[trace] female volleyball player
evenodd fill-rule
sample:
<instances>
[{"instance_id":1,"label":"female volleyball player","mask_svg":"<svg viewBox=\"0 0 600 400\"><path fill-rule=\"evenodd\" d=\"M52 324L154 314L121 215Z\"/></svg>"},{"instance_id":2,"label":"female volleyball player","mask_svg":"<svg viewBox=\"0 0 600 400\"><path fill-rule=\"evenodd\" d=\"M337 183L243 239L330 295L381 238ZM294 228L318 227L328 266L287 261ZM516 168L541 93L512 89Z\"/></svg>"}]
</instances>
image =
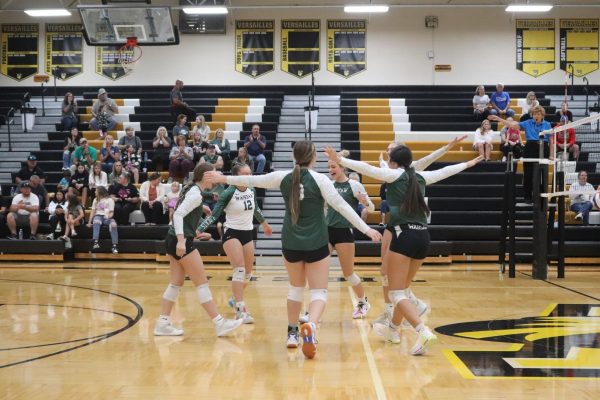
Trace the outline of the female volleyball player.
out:
<instances>
[{"instance_id":1,"label":"female volleyball player","mask_svg":"<svg viewBox=\"0 0 600 400\"><path fill-rule=\"evenodd\" d=\"M390 342L400 342L399 325L404 317L417 332L417 341L411 350L411 354L416 355L424 354L428 346L436 341L436 336L423 324L418 314L417 309L406 291L410 287L411 279L426 258L430 240L427 228L427 218L429 211L423 196L426 186L456 174L474 165L484 158L479 157L471 161L450 166L434 171L422 171L416 172L413 166L412 153L408 147L399 144L390 152L389 169L377 168L363 162L351 160L341 157L330 147L324 149L327 156L341 165L373 178L384 181L388 184L387 197L395 225L391 226L393 233L389 249L385 256L388 267L389 297L394 305L394 314L387 328L386 336Z\"/></svg>"},{"instance_id":2,"label":"female volleyball player","mask_svg":"<svg viewBox=\"0 0 600 400\"><path fill-rule=\"evenodd\" d=\"M326 306L329 265L329 254L327 224L322 211L326 202L335 209L354 226L375 241L380 240L381 236L377 231L370 229L356 213L340 196L329 179L313 170L317 157L315 146L311 141L300 141L295 143L293 150L295 165L293 171L279 171L257 176L224 176L215 172L207 173L206 179L212 183L225 183L250 187L277 188L281 190L286 206L282 234L282 250L290 284L287 306L288 314L288 329L287 344L288 348L298 347L298 335L297 320L303 298L303 290L307 280L310 289L309 322L302 324L300 330L303 340L302 351L307 358L313 358L316 354L316 326Z\"/></svg>"},{"instance_id":3,"label":"female volleyball player","mask_svg":"<svg viewBox=\"0 0 600 400\"><path fill-rule=\"evenodd\" d=\"M207 172L214 170L211 164L200 164L193 170L193 181L184 188L179 196L173 218L173 224L169 229L166 239L166 247L170 263L170 282L163 295L161 306L161 314L155 326L154 334L158 336L178 336L183 334L183 330L173 326L170 321L170 315L174 304L183 286L186 275L189 276L196 288L197 296L200 303L214 323L217 336L223 336L240 326L244 320L234 320L224 319L218 312L211 293L201 257L197 249L193 248L193 242L199 222L204 211L202 204L202 191L213 187L204 178Z\"/></svg>"},{"instance_id":4,"label":"female volleyball player","mask_svg":"<svg viewBox=\"0 0 600 400\"><path fill-rule=\"evenodd\" d=\"M232 280L232 287L234 303L236 310L236 319L242 319L245 324L254 324L254 319L247 309L243 297L244 286L251 280L254 258L254 248L253 235L254 229L253 218L257 219L262 226L266 235L270 236L273 231L265 219L256 201L256 194L253 188L248 188L244 186L235 186L231 185L219 195L219 199L211 215L201 222L197 230L202 233L219 218L222 213L226 212L226 219L224 223L224 231L222 241L224 250L233 269ZM245 175L251 175L250 166L243 164L237 164L231 169L234 176Z\"/></svg>"}]
</instances>

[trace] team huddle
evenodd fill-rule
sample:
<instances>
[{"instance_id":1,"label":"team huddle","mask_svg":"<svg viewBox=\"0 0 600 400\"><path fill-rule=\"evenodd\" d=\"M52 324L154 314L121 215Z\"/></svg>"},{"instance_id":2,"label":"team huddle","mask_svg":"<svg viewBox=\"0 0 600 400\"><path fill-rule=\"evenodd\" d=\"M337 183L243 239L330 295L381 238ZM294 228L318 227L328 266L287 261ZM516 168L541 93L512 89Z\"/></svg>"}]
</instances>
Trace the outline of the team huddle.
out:
<instances>
[{"instance_id":1,"label":"team huddle","mask_svg":"<svg viewBox=\"0 0 600 400\"><path fill-rule=\"evenodd\" d=\"M273 233L257 204L254 188L279 189L285 202L285 212L282 233L282 252L288 276L287 313L288 320L286 347L291 348L301 347L306 358L314 358L317 351L317 330L327 303L330 253L336 250L345 279L352 287L357 299L351 318L365 318L371 309L359 276L354 271L354 235L352 229L357 229L373 241L381 243L381 278L385 306L383 314L373 321L373 331L393 343L400 343L400 328L403 321L414 328L417 338L410 354L422 355L437 338L420 319L429 307L411 291L410 284L427 255L430 241L427 223L430 212L424 197L425 186L445 179L477 164L483 157L431 171L424 170L466 137L460 137L422 159L413 162L411 150L403 144L391 143L387 150L387 162L381 157L380 167L349 159L329 147L323 149L328 161L330 178L313 170L317 159L316 145L309 141L296 142L293 149L295 166L292 170L278 171L263 175L252 175L248 167L235 168L229 176L216 172L210 164L200 164L194 169L192 182L181 191L166 240L166 246L170 261L170 282L163 295L160 314L153 333L158 336L179 336L184 332L170 322L171 311L187 275L194 284L199 302L214 322L217 336L224 336L242 325L255 322L243 299L244 289L251 279L254 261L253 218L257 219L266 235ZM232 267L232 297L229 302L236 312L236 319L227 319L220 315L211 294L201 256L193 246L193 239L219 219L224 211L223 247ZM359 204L371 211L374 207L361 183L348 178L346 168L386 183L389 220L383 235L368 226L356 211ZM212 212L202 204L202 193L216 184L229 184ZM310 296L307 312L303 312L304 289L308 281Z\"/></svg>"}]
</instances>

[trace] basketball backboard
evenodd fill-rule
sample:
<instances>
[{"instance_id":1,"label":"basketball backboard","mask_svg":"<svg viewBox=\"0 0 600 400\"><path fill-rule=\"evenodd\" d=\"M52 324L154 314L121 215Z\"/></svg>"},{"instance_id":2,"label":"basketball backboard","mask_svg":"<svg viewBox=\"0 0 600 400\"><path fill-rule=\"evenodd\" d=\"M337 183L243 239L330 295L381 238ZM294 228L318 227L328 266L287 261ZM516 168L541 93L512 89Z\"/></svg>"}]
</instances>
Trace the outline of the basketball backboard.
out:
<instances>
[{"instance_id":1,"label":"basketball backboard","mask_svg":"<svg viewBox=\"0 0 600 400\"><path fill-rule=\"evenodd\" d=\"M170 8L165 6L114 6L110 5L96 6L83 5L78 7L84 27L84 36L88 45L97 46L124 45L129 37L136 37L138 45L174 45L179 44L179 37L177 29L173 24Z\"/></svg>"}]
</instances>

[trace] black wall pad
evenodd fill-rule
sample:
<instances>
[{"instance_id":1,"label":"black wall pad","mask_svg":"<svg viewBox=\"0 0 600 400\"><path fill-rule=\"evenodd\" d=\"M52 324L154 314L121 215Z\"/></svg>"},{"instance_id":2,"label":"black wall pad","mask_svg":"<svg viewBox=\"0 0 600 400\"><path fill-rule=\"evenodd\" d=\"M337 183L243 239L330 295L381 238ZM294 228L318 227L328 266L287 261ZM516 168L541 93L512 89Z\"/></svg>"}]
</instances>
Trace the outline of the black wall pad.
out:
<instances>
[{"instance_id":1,"label":"black wall pad","mask_svg":"<svg viewBox=\"0 0 600 400\"><path fill-rule=\"evenodd\" d=\"M154 240L143 240L145 239L137 240L129 239L121 240L120 238L118 245L119 253L146 253L155 254L156 245ZM93 241L90 239L71 239L72 245L72 251L76 253L87 252L92 252ZM110 239L101 239L99 242L101 248L95 252L103 253L110 252L112 247Z\"/></svg>"},{"instance_id":2,"label":"black wall pad","mask_svg":"<svg viewBox=\"0 0 600 400\"><path fill-rule=\"evenodd\" d=\"M428 206L433 211L496 211L501 209L502 205L502 198L468 198L464 197L462 198L458 197L436 198L430 197L428 200Z\"/></svg>"},{"instance_id":3,"label":"black wall pad","mask_svg":"<svg viewBox=\"0 0 600 400\"><path fill-rule=\"evenodd\" d=\"M62 254L65 250L65 245L63 241L44 241L40 240L36 241L26 240L18 240L0 239L0 253L13 254Z\"/></svg>"},{"instance_id":4,"label":"black wall pad","mask_svg":"<svg viewBox=\"0 0 600 400\"><path fill-rule=\"evenodd\" d=\"M381 249L381 244L368 241L355 241L356 257L379 257ZM452 254L452 245L450 242L440 241L431 241L429 249L428 256L446 256Z\"/></svg>"}]
</instances>

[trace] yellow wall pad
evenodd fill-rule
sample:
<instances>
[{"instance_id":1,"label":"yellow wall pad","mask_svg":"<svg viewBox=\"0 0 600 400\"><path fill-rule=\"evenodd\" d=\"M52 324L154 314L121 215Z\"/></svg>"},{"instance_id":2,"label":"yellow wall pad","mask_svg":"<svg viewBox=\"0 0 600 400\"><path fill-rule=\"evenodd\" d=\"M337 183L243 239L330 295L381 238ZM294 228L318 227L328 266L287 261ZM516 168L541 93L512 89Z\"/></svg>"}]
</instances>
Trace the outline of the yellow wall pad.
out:
<instances>
[{"instance_id":1,"label":"yellow wall pad","mask_svg":"<svg viewBox=\"0 0 600 400\"><path fill-rule=\"evenodd\" d=\"M393 131L393 123L389 122L365 122L363 123L359 122L359 131L361 132L372 131Z\"/></svg>"},{"instance_id":2,"label":"yellow wall pad","mask_svg":"<svg viewBox=\"0 0 600 400\"><path fill-rule=\"evenodd\" d=\"M240 114L244 114L248 113L248 106L222 106L220 105L215 107L215 113L217 114L232 113Z\"/></svg>"},{"instance_id":3,"label":"yellow wall pad","mask_svg":"<svg viewBox=\"0 0 600 400\"><path fill-rule=\"evenodd\" d=\"M390 114L391 110L389 106L359 106L358 109L358 114Z\"/></svg>"},{"instance_id":4,"label":"yellow wall pad","mask_svg":"<svg viewBox=\"0 0 600 400\"><path fill-rule=\"evenodd\" d=\"M367 106L380 106L389 107L389 99L385 99L381 98L377 99L373 98L374 99L357 99L357 105L358 107Z\"/></svg>"},{"instance_id":5,"label":"yellow wall pad","mask_svg":"<svg viewBox=\"0 0 600 400\"><path fill-rule=\"evenodd\" d=\"M219 98L218 101L218 105L221 106L249 106L250 104L250 99L238 98Z\"/></svg>"},{"instance_id":6,"label":"yellow wall pad","mask_svg":"<svg viewBox=\"0 0 600 400\"><path fill-rule=\"evenodd\" d=\"M245 122L245 114L238 114L230 113L216 114L216 113L211 116L212 121L229 122ZM213 129L212 127L211 125L211 129Z\"/></svg>"},{"instance_id":7,"label":"yellow wall pad","mask_svg":"<svg viewBox=\"0 0 600 400\"><path fill-rule=\"evenodd\" d=\"M392 116L389 114L359 114L358 116L358 120L360 124L367 123L392 123Z\"/></svg>"}]
</instances>

